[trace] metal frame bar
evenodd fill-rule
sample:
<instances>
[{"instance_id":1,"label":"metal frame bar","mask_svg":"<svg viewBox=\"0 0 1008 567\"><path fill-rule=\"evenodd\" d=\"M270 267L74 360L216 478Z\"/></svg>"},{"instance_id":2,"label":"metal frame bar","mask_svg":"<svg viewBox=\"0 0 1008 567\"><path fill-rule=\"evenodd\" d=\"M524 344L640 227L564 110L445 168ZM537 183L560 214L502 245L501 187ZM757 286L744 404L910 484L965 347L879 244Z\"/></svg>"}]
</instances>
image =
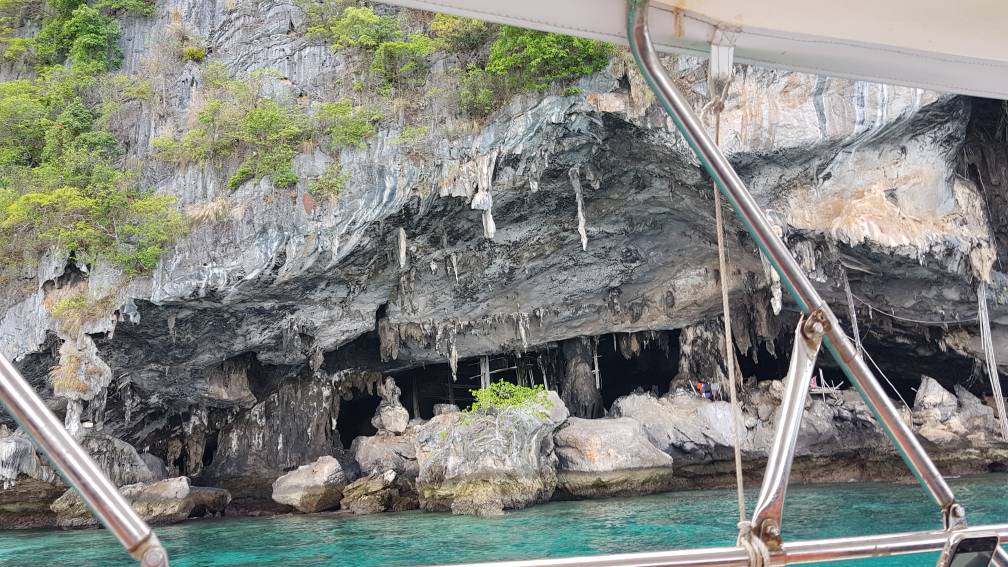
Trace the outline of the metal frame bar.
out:
<instances>
[{"instance_id":1,"label":"metal frame bar","mask_svg":"<svg viewBox=\"0 0 1008 567\"><path fill-rule=\"evenodd\" d=\"M143 567L168 567L167 554L156 536L147 524L134 510L88 454L79 445L47 407L34 390L8 360L0 353L0 400L12 416L28 433L68 484L74 488L97 517Z\"/></svg>"},{"instance_id":2,"label":"metal frame bar","mask_svg":"<svg viewBox=\"0 0 1008 567\"><path fill-rule=\"evenodd\" d=\"M627 30L630 49L644 78L693 151L731 205L747 230L776 271L802 312L806 314L820 313L824 322L825 344L840 367L855 386L909 468L941 508L945 527L954 527L964 522L964 511L940 473L910 429L900 418L894 405L842 330L835 316L764 215L760 207L704 127L688 101L666 73L651 40L648 28L648 10L651 0L627 0Z\"/></svg>"},{"instance_id":3,"label":"metal frame bar","mask_svg":"<svg viewBox=\"0 0 1008 567\"><path fill-rule=\"evenodd\" d=\"M794 343L777 428L765 471L763 482L751 522L756 535L764 541L770 549L779 549L781 542L780 535L783 506L804 408L822 339L822 321L814 316L800 320L795 332Z\"/></svg>"},{"instance_id":4,"label":"metal frame bar","mask_svg":"<svg viewBox=\"0 0 1008 567\"><path fill-rule=\"evenodd\" d=\"M807 564L831 561L860 559L941 551L948 540L948 532L944 530L814 540L784 543L780 550L770 552L771 565ZM462 564L451 567L708 567L750 567L750 557L742 547L712 547L699 549L532 560ZM964 529L958 532L968 535L997 533L1002 540L1008 539L1008 523ZM1003 550L999 550L997 558L990 564L995 565L999 558L1006 555Z\"/></svg>"}]
</instances>

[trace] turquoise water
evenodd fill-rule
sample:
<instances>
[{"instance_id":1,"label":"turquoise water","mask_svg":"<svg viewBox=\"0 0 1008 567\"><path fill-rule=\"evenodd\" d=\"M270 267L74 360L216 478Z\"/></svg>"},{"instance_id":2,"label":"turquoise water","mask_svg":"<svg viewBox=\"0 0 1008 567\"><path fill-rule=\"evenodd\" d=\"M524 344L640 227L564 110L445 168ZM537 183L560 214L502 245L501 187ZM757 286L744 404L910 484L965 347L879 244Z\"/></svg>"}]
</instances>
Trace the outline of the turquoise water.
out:
<instances>
[{"instance_id":1,"label":"turquoise water","mask_svg":"<svg viewBox=\"0 0 1008 567\"><path fill-rule=\"evenodd\" d=\"M582 555L733 544L737 511L733 490L712 490L671 493L646 497L548 504L490 519L413 512L356 517L316 515L198 521L158 529L175 567L278 565L294 567L332 565L360 566L407 565ZM917 485L853 483L847 484L793 487L789 492L784 517L784 538L814 538L940 528L940 513ZM68 531L0 532L0 566L123 566L134 565L105 530ZM950 481L972 524L1008 522L1008 475L987 475ZM937 554L842 563L864 567L934 566Z\"/></svg>"}]
</instances>

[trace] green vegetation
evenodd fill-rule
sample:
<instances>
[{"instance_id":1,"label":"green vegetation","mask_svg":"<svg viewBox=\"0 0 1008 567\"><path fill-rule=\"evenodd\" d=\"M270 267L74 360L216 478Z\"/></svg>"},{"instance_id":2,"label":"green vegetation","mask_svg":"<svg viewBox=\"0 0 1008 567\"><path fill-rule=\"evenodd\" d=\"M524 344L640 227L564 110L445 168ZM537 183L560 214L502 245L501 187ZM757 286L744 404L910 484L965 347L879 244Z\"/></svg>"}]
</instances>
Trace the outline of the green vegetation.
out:
<instances>
[{"instance_id":1,"label":"green vegetation","mask_svg":"<svg viewBox=\"0 0 1008 567\"><path fill-rule=\"evenodd\" d=\"M371 7L346 7L340 16L329 23L328 28L320 28L315 30L316 35L326 36L336 49L354 47L370 50L376 50L382 43L399 40L401 36L398 20L392 17L377 15Z\"/></svg>"},{"instance_id":2,"label":"green vegetation","mask_svg":"<svg viewBox=\"0 0 1008 567\"><path fill-rule=\"evenodd\" d=\"M452 16L438 13L434 17L430 26L433 37L437 40L439 48L449 52L462 53L472 52L481 48L487 41L491 34L491 28L484 22L477 20Z\"/></svg>"},{"instance_id":3,"label":"green vegetation","mask_svg":"<svg viewBox=\"0 0 1008 567\"><path fill-rule=\"evenodd\" d=\"M181 51L181 55L184 60L200 63L205 59L208 50L204 47L200 46L187 45L182 47Z\"/></svg>"},{"instance_id":4,"label":"green vegetation","mask_svg":"<svg viewBox=\"0 0 1008 567\"><path fill-rule=\"evenodd\" d=\"M320 104L316 113L310 117L305 109L291 102L277 101L261 95L259 75L242 79L231 79L223 65L217 62L209 64L203 76L206 87L204 102L195 112L195 125L180 137L165 137L153 141L160 158L178 164L213 162L223 163L225 158L238 157L242 160L226 184L233 190L246 182L268 177L275 187L291 187L299 180L291 162L302 146L320 136L325 136L333 149L351 146L363 146L366 139L375 133L375 124L382 116L345 100ZM324 182L334 187L335 177Z\"/></svg>"},{"instance_id":5,"label":"green vegetation","mask_svg":"<svg viewBox=\"0 0 1008 567\"><path fill-rule=\"evenodd\" d=\"M323 175L313 180L309 185L309 192L317 198L327 198L331 199L336 197L341 193L345 186L347 181L347 177L343 172L341 165L337 162L332 162L327 168Z\"/></svg>"},{"instance_id":6,"label":"green vegetation","mask_svg":"<svg viewBox=\"0 0 1008 567\"><path fill-rule=\"evenodd\" d=\"M460 105L464 111L473 116L483 116L499 107L515 93L529 90L542 91L555 82L572 80L604 69L615 50L611 45L596 41L506 26L502 26L490 49L489 57L484 67L473 65L469 66L461 79ZM581 92L575 87L569 87L563 91L566 97Z\"/></svg>"},{"instance_id":7,"label":"green vegetation","mask_svg":"<svg viewBox=\"0 0 1008 567\"><path fill-rule=\"evenodd\" d=\"M476 401L464 413L469 413L495 411L503 409L531 409L540 412L553 406L548 399L546 391L542 385L537 385L530 387L521 386L505 381L500 381L491 384L487 387L470 391Z\"/></svg>"},{"instance_id":8,"label":"green vegetation","mask_svg":"<svg viewBox=\"0 0 1008 567\"><path fill-rule=\"evenodd\" d=\"M370 110L360 106L355 106L348 100L320 104L314 118L322 133L329 138L330 144L333 148L348 146L363 147L365 140L376 133L375 124L382 119L382 115L376 111Z\"/></svg>"},{"instance_id":9,"label":"green vegetation","mask_svg":"<svg viewBox=\"0 0 1008 567\"><path fill-rule=\"evenodd\" d=\"M398 135L392 140L393 143L407 145L411 145L417 143L427 135L429 129L425 126L410 126L402 129Z\"/></svg>"},{"instance_id":10,"label":"green vegetation","mask_svg":"<svg viewBox=\"0 0 1008 567\"><path fill-rule=\"evenodd\" d=\"M33 262L41 252L52 246L75 254L79 260L91 262L103 257L120 265L128 274L152 270L166 245L184 230L180 213L173 208L173 198L145 193L136 184L134 173L122 168L122 149L108 126L110 117L127 100L143 93L141 88L125 88L123 76L106 73L117 61L118 23L102 11L118 13L128 11L125 4L99 4L93 7L76 0L50 1L50 10L34 38L24 38L31 49L36 78L0 83L0 273L3 280L23 262Z\"/></svg>"},{"instance_id":11,"label":"green vegetation","mask_svg":"<svg viewBox=\"0 0 1008 567\"><path fill-rule=\"evenodd\" d=\"M421 34L415 34L405 41L387 41L380 43L375 51L370 69L383 79L385 83L400 86L421 86L426 78L428 67L428 58L435 50L435 42L428 36Z\"/></svg>"},{"instance_id":12,"label":"green vegetation","mask_svg":"<svg viewBox=\"0 0 1008 567\"><path fill-rule=\"evenodd\" d=\"M495 75L511 77L519 90L544 90L554 81L569 80L604 69L614 52L613 46L598 41L542 32L509 26L502 26L498 35L491 48L486 70Z\"/></svg>"},{"instance_id":13,"label":"green vegetation","mask_svg":"<svg viewBox=\"0 0 1008 567\"><path fill-rule=\"evenodd\" d=\"M149 17L154 15L156 11L155 3L151 0L98 0L94 5L96 9L104 14L113 16L120 15L129 15L145 17Z\"/></svg>"}]
</instances>

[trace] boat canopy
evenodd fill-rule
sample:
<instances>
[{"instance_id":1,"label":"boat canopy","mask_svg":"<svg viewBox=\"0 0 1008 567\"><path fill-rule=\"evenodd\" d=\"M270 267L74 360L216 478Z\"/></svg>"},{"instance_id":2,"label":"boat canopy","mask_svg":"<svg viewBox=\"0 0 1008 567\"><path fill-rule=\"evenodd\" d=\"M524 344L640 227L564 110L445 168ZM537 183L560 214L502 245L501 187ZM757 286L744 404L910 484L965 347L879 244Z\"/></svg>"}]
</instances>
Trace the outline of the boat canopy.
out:
<instances>
[{"instance_id":1,"label":"boat canopy","mask_svg":"<svg viewBox=\"0 0 1008 567\"><path fill-rule=\"evenodd\" d=\"M1008 100L1008 3L1001 0L850 0L843 2L809 2L805 0L655 0L651 8L650 29L655 46L661 51L707 57L711 43L733 45L736 62L830 76L922 88L937 91ZM626 44L626 4L624 0L382 0L396 5Z\"/></svg>"}]
</instances>

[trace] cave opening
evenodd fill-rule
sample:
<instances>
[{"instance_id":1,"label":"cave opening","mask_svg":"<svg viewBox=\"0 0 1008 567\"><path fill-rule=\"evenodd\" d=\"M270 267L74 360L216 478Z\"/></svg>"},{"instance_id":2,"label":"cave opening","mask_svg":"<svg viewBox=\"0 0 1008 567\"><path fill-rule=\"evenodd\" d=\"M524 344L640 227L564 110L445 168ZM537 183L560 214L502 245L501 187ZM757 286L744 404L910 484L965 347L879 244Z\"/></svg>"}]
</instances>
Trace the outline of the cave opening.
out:
<instances>
[{"instance_id":1,"label":"cave opening","mask_svg":"<svg viewBox=\"0 0 1008 567\"><path fill-rule=\"evenodd\" d=\"M607 411L615 400L639 389L651 392L660 397L668 392L671 381L679 373L680 342L680 330L658 331L666 335L660 340L643 341L640 351L628 358L624 356L619 347L617 334L601 335L598 339L597 353L603 406Z\"/></svg>"},{"instance_id":2,"label":"cave opening","mask_svg":"<svg viewBox=\"0 0 1008 567\"><path fill-rule=\"evenodd\" d=\"M357 436L371 436L377 433L377 429L372 425L371 421L377 409L381 399L378 395L363 391L355 390L351 399L341 399L337 423L337 428L339 432L341 443L344 449L349 449L352 442Z\"/></svg>"},{"instance_id":3,"label":"cave opening","mask_svg":"<svg viewBox=\"0 0 1008 567\"><path fill-rule=\"evenodd\" d=\"M762 341L752 347L745 353L741 353L736 348L736 354L742 378L747 379L753 378L758 381L785 379L789 364L789 353L786 345L782 345L778 340L773 340L774 352L770 351L768 344Z\"/></svg>"}]
</instances>

